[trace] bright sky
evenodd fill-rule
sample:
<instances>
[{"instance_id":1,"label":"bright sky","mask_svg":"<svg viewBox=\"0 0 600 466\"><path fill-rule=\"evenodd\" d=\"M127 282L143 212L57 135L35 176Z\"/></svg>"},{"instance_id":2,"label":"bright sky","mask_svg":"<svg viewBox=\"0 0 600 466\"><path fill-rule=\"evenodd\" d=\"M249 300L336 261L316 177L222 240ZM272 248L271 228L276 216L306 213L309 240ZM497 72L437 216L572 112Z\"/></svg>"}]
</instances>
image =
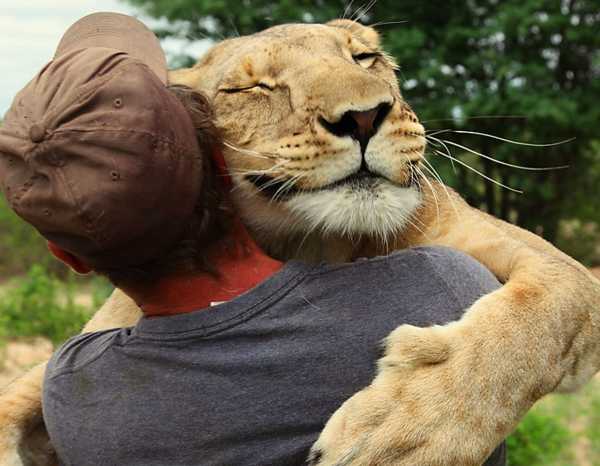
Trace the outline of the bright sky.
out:
<instances>
[{"instance_id":1,"label":"bright sky","mask_svg":"<svg viewBox=\"0 0 600 466\"><path fill-rule=\"evenodd\" d=\"M51 58L62 35L70 25L83 16L96 11L112 11L130 14L136 14L135 10L127 4L114 0L1 0L0 17L0 116L3 116L8 109L15 95ZM186 53L193 56L200 56L207 47L206 42L202 41L191 44L172 39L163 41L163 47L168 54ZM150 27L158 23L141 17Z\"/></svg>"}]
</instances>

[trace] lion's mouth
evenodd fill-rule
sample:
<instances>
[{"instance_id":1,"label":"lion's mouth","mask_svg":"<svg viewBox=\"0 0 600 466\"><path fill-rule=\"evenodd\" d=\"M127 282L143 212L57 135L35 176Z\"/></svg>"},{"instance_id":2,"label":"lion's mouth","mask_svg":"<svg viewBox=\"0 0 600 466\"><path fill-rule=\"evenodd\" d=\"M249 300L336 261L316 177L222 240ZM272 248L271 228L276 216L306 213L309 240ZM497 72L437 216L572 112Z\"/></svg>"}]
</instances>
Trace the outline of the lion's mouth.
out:
<instances>
[{"instance_id":1,"label":"lion's mouth","mask_svg":"<svg viewBox=\"0 0 600 466\"><path fill-rule=\"evenodd\" d=\"M260 192L272 199L281 200L298 193L314 192L333 189L343 186L348 186L357 189L367 189L372 188L384 178L368 170L361 168L360 170L342 179L318 188L299 188L295 186L288 179L280 180L264 175L249 175L245 178L252 183Z\"/></svg>"}]
</instances>

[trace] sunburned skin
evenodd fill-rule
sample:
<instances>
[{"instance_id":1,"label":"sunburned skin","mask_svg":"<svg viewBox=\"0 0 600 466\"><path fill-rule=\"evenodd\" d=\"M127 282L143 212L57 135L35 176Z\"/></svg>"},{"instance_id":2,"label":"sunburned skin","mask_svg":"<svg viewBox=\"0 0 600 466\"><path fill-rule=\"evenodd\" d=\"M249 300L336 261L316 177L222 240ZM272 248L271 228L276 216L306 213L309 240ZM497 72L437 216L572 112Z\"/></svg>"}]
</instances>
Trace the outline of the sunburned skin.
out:
<instances>
[{"instance_id":1,"label":"sunburned skin","mask_svg":"<svg viewBox=\"0 0 600 466\"><path fill-rule=\"evenodd\" d=\"M418 169L425 151L424 129L400 92L391 59L381 50L376 30L342 19L325 25L282 25L254 35L228 40L214 46L193 68L171 72L170 82L187 85L206 94L212 101L225 138L225 160L231 174L233 200L252 236L269 255L278 259L339 262L374 256L415 245L441 245L465 251L490 269L505 286L477 301L458 322L435 328L400 327L387 339L387 350L373 384L349 400L333 416L313 449L313 465L438 466L444 464L463 466L480 465L515 426L534 402L549 392L577 389L600 369L600 283L585 268L537 236L471 208L452 190L424 177ZM12 385L0 400L0 465L14 466L27 428L40 422L40 390L43 367ZM84 329L90 331L135 324L141 314L133 302L117 291Z\"/></svg>"}]
</instances>

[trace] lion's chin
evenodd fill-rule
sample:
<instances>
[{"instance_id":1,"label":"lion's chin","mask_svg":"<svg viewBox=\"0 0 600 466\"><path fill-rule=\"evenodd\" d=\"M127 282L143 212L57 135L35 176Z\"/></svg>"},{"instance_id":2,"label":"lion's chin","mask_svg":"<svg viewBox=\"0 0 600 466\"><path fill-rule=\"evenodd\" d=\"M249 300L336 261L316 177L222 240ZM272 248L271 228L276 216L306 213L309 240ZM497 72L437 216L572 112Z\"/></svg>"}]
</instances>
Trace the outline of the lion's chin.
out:
<instances>
[{"instance_id":1,"label":"lion's chin","mask_svg":"<svg viewBox=\"0 0 600 466\"><path fill-rule=\"evenodd\" d=\"M410 224L412 216L423 200L421 194L416 186L401 187L388 182L380 182L373 185L366 184L362 187L344 185L316 192L299 193L285 201L286 208L290 210L293 217L302 220L294 223L306 231L311 231L351 237L357 237L365 235L387 240L407 228Z\"/></svg>"}]
</instances>

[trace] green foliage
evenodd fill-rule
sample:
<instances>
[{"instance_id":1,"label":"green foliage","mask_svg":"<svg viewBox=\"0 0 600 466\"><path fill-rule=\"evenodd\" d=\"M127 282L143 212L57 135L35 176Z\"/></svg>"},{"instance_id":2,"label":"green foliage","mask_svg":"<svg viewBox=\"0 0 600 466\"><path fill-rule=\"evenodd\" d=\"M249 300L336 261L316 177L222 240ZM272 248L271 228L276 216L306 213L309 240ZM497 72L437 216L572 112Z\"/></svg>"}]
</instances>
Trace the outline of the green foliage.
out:
<instances>
[{"instance_id":1,"label":"green foliage","mask_svg":"<svg viewBox=\"0 0 600 466\"><path fill-rule=\"evenodd\" d=\"M595 464L600 464L600 391L597 390L600 386L595 386L596 390L592 393L590 405L588 412L589 412L589 418L585 434L589 440L592 458L596 460Z\"/></svg>"},{"instance_id":2,"label":"green foliage","mask_svg":"<svg viewBox=\"0 0 600 466\"><path fill-rule=\"evenodd\" d=\"M433 149L446 150L440 145L430 144L430 159L446 180L476 206L541 234L551 241L558 239L560 220L569 219L600 223L600 213L594 202L600 178L600 145L597 129L600 118L600 19L597 0L476 0L462 1L378 0L370 10L363 8L368 2L353 2L349 9L345 0L293 1L237 0L125 0L152 16L168 20L160 34L194 40L208 37L216 40L254 32L284 22L322 22L345 15L369 24L381 23L385 48L395 56L401 67L399 74L404 94L429 129L468 130L526 142L547 143L576 138L570 142L550 148L533 148L503 143L486 137L448 132L439 136L509 163L537 167L570 165L570 169L541 172L522 171L473 156L467 162L490 178L525 191L524 196L499 188L458 164L456 174L445 158ZM455 157L463 158L466 153L455 146L449 146Z\"/></svg>"},{"instance_id":3,"label":"green foliage","mask_svg":"<svg viewBox=\"0 0 600 466\"><path fill-rule=\"evenodd\" d=\"M86 307L75 302L75 285L72 279L66 282L58 279L51 275L41 266L35 265L30 270L26 277L20 281L18 285L9 288L3 292L0 302L0 340L15 337L45 336L55 343L59 343L80 332L84 324L90 317L96 306ZM107 292L99 291L105 296Z\"/></svg>"},{"instance_id":4,"label":"green foliage","mask_svg":"<svg viewBox=\"0 0 600 466\"><path fill-rule=\"evenodd\" d=\"M508 466L549 466L558 460L573 440L569 431L559 420L556 416L541 413L537 411L532 411L525 418L512 435L507 439L508 461Z\"/></svg>"},{"instance_id":5,"label":"green foliage","mask_svg":"<svg viewBox=\"0 0 600 466\"><path fill-rule=\"evenodd\" d=\"M561 222L558 238L556 244L561 250L574 257L578 257L583 264L590 267L600 264L600 224L593 222L582 223L578 220Z\"/></svg>"}]
</instances>

